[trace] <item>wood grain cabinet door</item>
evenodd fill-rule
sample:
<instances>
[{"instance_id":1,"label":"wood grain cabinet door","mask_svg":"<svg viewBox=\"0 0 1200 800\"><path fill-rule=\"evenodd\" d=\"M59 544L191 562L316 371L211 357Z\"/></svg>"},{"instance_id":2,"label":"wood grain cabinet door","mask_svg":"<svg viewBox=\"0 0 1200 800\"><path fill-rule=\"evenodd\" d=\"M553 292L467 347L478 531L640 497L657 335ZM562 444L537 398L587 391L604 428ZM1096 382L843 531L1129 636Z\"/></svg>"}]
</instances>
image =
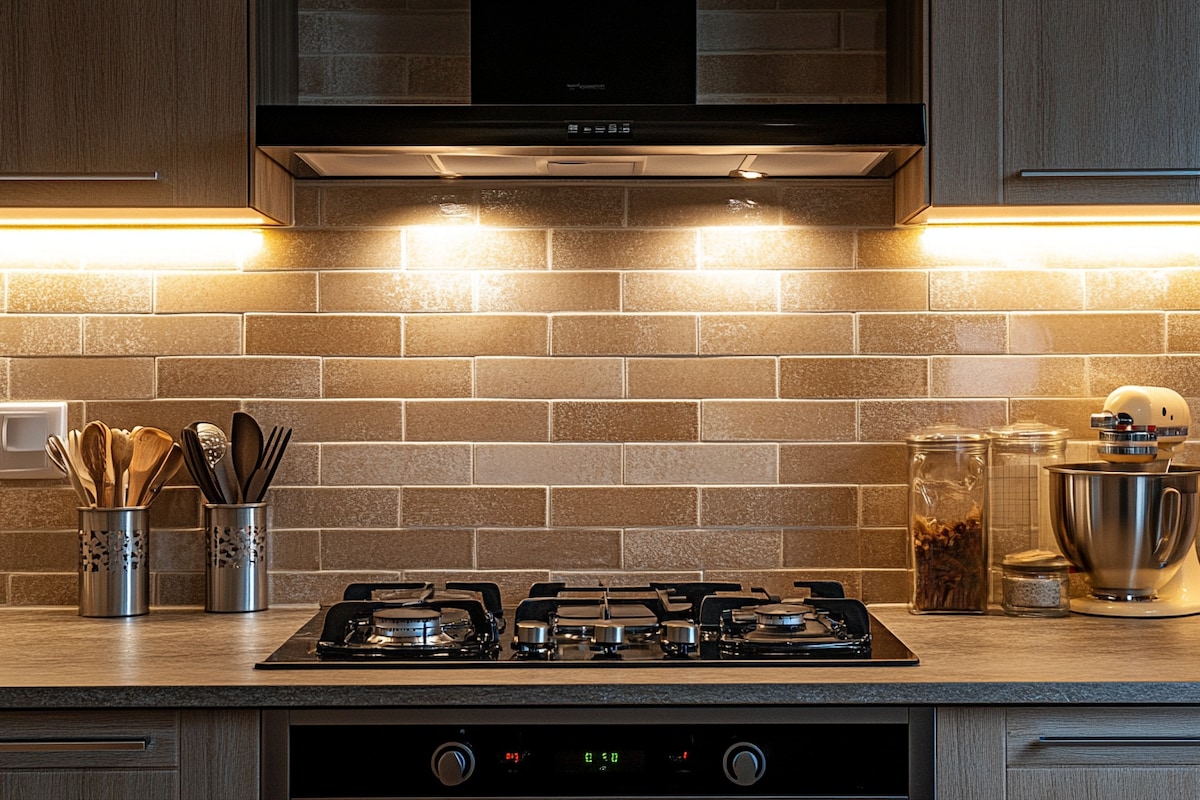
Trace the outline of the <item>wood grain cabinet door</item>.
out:
<instances>
[{"instance_id":1,"label":"wood grain cabinet door","mask_svg":"<svg viewBox=\"0 0 1200 800\"><path fill-rule=\"evenodd\" d=\"M247 3L237 0L0 0L0 206L103 206L182 207L245 206L249 179L249 90Z\"/></svg>"}]
</instances>

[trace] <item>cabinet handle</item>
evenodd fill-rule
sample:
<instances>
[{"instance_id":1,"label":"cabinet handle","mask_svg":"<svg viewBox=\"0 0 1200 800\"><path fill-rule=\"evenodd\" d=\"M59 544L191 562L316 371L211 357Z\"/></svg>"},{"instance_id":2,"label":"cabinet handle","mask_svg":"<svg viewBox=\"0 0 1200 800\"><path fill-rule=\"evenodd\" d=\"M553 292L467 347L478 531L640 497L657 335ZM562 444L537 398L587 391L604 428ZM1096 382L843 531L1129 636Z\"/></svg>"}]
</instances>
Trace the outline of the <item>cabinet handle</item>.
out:
<instances>
[{"instance_id":1,"label":"cabinet handle","mask_svg":"<svg viewBox=\"0 0 1200 800\"><path fill-rule=\"evenodd\" d=\"M1038 745L1055 747L1066 746L1101 747L1118 746L1200 746L1200 737L1191 736L1165 737L1148 736L1144 737L1073 737L1039 736L1037 740Z\"/></svg>"},{"instance_id":2,"label":"cabinet handle","mask_svg":"<svg viewBox=\"0 0 1200 800\"><path fill-rule=\"evenodd\" d=\"M6 173L0 174L0 181L159 181L161 176L159 171L143 173Z\"/></svg>"},{"instance_id":3,"label":"cabinet handle","mask_svg":"<svg viewBox=\"0 0 1200 800\"><path fill-rule=\"evenodd\" d=\"M1200 169L1180 169L1028 169L1020 170L1018 174L1023 178L1097 177L1142 178L1200 177Z\"/></svg>"},{"instance_id":4,"label":"cabinet handle","mask_svg":"<svg viewBox=\"0 0 1200 800\"><path fill-rule=\"evenodd\" d=\"M128 740L84 740L8 741L0 742L0 753L80 752L103 751L145 751L149 743L144 739L130 739Z\"/></svg>"}]
</instances>

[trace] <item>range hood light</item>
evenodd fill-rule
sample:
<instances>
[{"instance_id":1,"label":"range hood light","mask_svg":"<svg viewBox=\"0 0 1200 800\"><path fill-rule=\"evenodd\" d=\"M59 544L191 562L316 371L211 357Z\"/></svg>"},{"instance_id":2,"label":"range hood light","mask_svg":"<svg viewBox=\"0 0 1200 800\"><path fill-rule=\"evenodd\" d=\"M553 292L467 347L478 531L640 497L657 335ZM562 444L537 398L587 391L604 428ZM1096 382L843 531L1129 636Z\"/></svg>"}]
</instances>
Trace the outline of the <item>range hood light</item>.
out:
<instances>
[{"instance_id":1,"label":"range hood light","mask_svg":"<svg viewBox=\"0 0 1200 800\"><path fill-rule=\"evenodd\" d=\"M729 174L729 178L752 180L768 177L766 173L760 172L753 170L739 168L732 170Z\"/></svg>"}]
</instances>

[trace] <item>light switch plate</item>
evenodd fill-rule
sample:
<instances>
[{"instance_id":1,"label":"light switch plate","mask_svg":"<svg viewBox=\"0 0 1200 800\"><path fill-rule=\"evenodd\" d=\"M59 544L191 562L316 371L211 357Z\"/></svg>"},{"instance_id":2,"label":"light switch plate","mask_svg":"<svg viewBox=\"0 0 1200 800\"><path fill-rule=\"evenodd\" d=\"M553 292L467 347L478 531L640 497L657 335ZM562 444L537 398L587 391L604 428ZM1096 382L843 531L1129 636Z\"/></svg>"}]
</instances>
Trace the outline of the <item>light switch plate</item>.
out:
<instances>
[{"instance_id":1,"label":"light switch plate","mask_svg":"<svg viewBox=\"0 0 1200 800\"><path fill-rule=\"evenodd\" d=\"M63 473L53 465L45 451L46 440L53 434L65 438L67 422L67 403L54 402L0 403L0 479L38 479L62 477Z\"/></svg>"}]
</instances>

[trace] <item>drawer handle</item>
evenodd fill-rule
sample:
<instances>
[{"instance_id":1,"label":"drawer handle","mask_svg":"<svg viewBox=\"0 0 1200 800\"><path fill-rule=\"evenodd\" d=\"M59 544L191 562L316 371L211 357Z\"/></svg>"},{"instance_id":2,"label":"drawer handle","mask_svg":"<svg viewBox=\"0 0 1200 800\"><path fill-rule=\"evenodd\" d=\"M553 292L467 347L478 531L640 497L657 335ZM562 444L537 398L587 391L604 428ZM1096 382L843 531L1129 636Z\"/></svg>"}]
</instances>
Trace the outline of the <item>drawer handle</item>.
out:
<instances>
[{"instance_id":1,"label":"drawer handle","mask_svg":"<svg viewBox=\"0 0 1200 800\"><path fill-rule=\"evenodd\" d=\"M1020 170L1018 174L1023 178L1061 178L1065 177L1088 178L1094 177L1123 178L1157 178L1200 177L1200 169L1180 169L1028 169Z\"/></svg>"},{"instance_id":2,"label":"drawer handle","mask_svg":"<svg viewBox=\"0 0 1200 800\"><path fill-rule=\"evenodd\" d=\"M158 181L162 177L159 171L144 173L32 173L24 174L10 173L0 174L0 181Z\"/></svg>"},{"instance_id":3,"label":"drawer handle","mask_svg":"<svg viewBox=\"0 0 1200 800\"><path fill-rule=\"evenodd\" d=\"M0 742L0 753L82 752L105 751L145 751L149 743L144 739L130 739L128 740L78 740L12 741Z\"/></svg>"},{"instance_id":4,"label":"drawer handle","mask_svg":"<svg viewBox=\"0 0 1200 800\"><path fill-rule=\"evenodd\" d=\"M1143 737L1071 737L1041 736L1036 740L1039 745L1055 747L1064 746L1104 747L1113 746L1200 746L1200 737L1189 736L1167 737L1155 737L1151 736Z\"/></svg>"}]
</instances>

